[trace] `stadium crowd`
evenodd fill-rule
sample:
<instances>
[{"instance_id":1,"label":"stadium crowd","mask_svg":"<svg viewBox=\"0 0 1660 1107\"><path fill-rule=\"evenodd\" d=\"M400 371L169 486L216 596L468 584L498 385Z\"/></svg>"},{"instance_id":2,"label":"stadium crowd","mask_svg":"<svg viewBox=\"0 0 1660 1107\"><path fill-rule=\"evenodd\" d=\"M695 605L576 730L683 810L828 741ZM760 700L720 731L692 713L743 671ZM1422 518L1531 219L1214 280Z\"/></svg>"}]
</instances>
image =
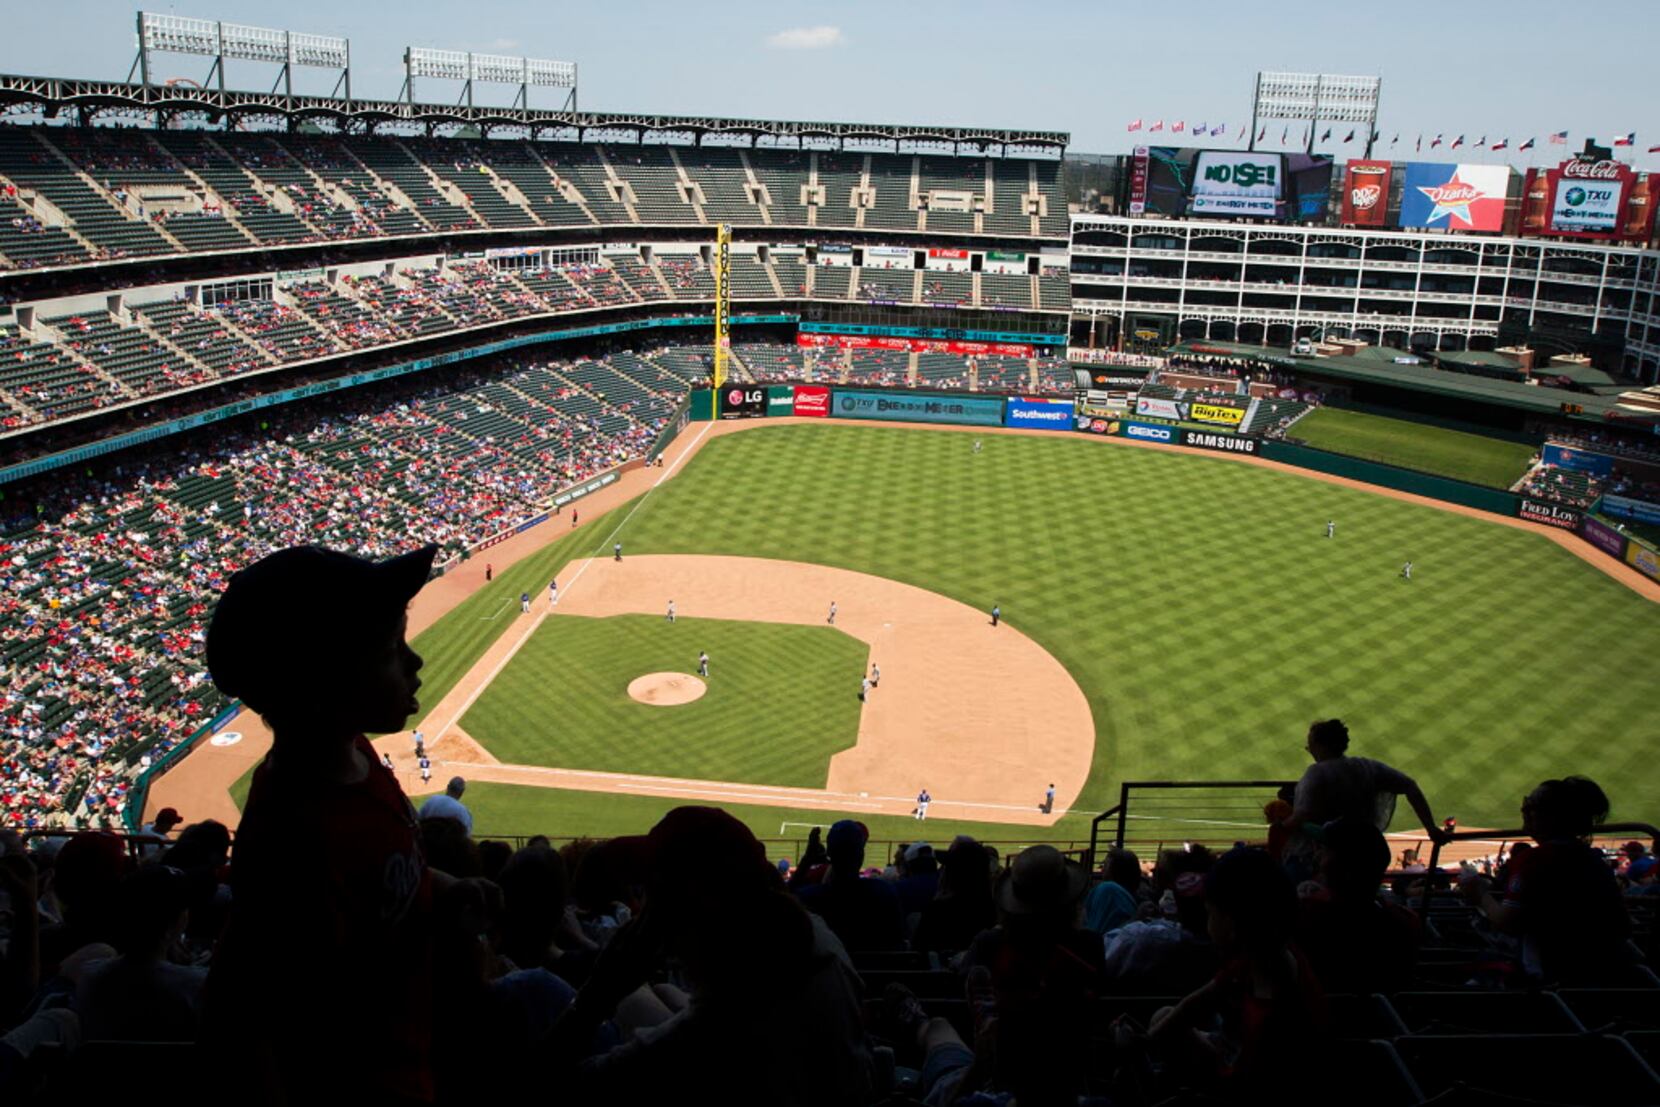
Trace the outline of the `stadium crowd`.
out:
<instances>
[{"instance_id":1,"label":"stadium crowd","mask_svg":"<svg viewBox=\"0 0 1660 1107\"><path fill-rule=\"evenodd\" d=\"M970 837L900 846L888 867L868 856L868 829L841 819L794 861L771 858L744 822L715 807L679 806L638 837L513 844L475 835L460 777L415 812L363 733L403 728L423 662L403 643L403 608L426 580L436 545L376 563L308 546L274 553L233 576L207 632L206 663L221 691L258 709L275 731L273 751L256 771L233 848L227 828L165 811L132 844L96 831L27 841L1 833L0 1090L12 1103L162 1092L186 1105L232 1089L259 1102L490 1102L527 1094L579 1103L691 1101L775 1105L942 1104L1130 1107L1167 1101L1262 1103L1307 1080L1335 1103L1381 1077L1342 1049L1342 1012L1366 1004L1457 1002L1475 992L1527 1002L1546 989L1618 987L1660 997L1632 937L1654 920L1656 859L1636 841L1610 856L1589 843L1609 804L1598 785L1577 776L1543 781L1520 805L1527 840L1485 873L1468 865L1451 885L1422 870L1393 873L1384 830L1401 795L1435 841L1451 835L1410 776L1349 751L1349 732L1336 719L1314 723L1304 745L1314 763L1266 809L1262 842L1161 850L1149 869L1130 850L1112 849L1095 874L1050 845L1030 846L1007 860ZM1642 1065L1555 1076L1609 1094L1656 1080ZM124 1067L95 1064L120 1042L149 1043ZM1535 1080L1528 1061L1509 1059L1496 1075ZM1455 982L1431 994L1424 973L1450 968ZM1478 1081L1496 1067L1473 1054L1464 1068ZM1548 1034L1532 1067L1550 1063Z\"/></svg>"},{"instance_id":2,"label":"stadium crowd","mask_svg":"<svg viewBox=\"0 0 1660 1107\"><path fill-rule=\"evenodd\" d=\"M446 559L544 512L551 492L646 453L684 385L647 360L631 394L607 399L571 382L583 363L512 363L503 371L474 370L440 385L403 385L273 416L258 427L225 431L210 448L163 449L105 470L54 480L30 500L7 499L0 538L0 825L23 829L69 825L116 828L133 779L155 759L208 723L226 703L206 678L200 659L207 609L233 570L279 547L314 541L366 556L385 556L417 536L439 544Z\"/></svg>"}]
</instances>

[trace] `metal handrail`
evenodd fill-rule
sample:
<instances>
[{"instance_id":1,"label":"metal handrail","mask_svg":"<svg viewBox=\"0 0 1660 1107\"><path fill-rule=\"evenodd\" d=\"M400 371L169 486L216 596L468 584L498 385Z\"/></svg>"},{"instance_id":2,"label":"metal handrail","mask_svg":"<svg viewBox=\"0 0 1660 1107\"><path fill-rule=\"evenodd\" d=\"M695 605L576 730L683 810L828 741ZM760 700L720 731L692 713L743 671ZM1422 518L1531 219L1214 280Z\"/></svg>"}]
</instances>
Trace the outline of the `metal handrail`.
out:
<instances>
[{"instance_id":1,"label":"metal handrail","mask_svg":"<svg viewBox=\"0 0 1660 1107\"><path fill-rule=\"evenodd\" d=\"M1270 789L1276 792L1282 788L1295 784L1295 781L1273 780L1252 780L1248 781L1125 781L1121 783L1119 802L1092 819L1089 851L1086 856L1088 866L1093 870L1101 845L1100 826L1106 819L1116 819L1116 828L1111 844L1113 848L1123 848L1126 839L1132 790L1153 791L1183 789Z\"/></svg>"}]
</instances>

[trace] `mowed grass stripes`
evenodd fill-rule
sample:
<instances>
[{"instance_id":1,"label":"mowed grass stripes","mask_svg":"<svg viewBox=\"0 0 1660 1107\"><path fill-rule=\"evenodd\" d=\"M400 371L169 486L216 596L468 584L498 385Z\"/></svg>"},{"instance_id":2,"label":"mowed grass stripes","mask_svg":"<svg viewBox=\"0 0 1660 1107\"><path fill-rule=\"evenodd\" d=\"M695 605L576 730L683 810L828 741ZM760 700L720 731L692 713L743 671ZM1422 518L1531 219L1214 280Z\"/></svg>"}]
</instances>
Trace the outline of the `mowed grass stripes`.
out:
<instances>
[{"instance_id":1,"label":"mowed grass stripes","mask_svg":"<svg viewBox=\"0 0 1660 1107\"><path fill-rule=\"evenodd\" d=\"M1530 445L1419 423L1360 412L1326 407L1308 413L1294 425L1289 435L1317 448L1497 488L1509 488L1527 469L1535 448Z\"/></svg>"},{"instance_id":2,"label":"mowed grass stripes","mask_svg":"<svg viewBox=\"0 0 1660 1107\"><path fill-rule=\"evenodd\" d=\"M1521 794L1546 777L1578 772L1599 779L1625 815L1652 814L1660 724L1651 708L1652 659L1660 654L1660 611L1542 536L1345 487L1226 461L1071 438L989 436L976 456L970 435L913 429L827 425L757 428L710 441L690 466L644 504L627 528L631 552L745 555L811 561L903 580L983 609L1000 602L1007 618L1065 663L1089 697L1097 729L1097 756L1081 805L1105 808L1123 779L1295 778L1306 765L1302 736L1312 718L1339 715L1352 726L1356 752L1390 760L1420 778L1440 812L1467 822L1514 822ZM1416 564L1410 584L1398 575L1408 559Z\"/></svg>"},{"instance_id":3,"label":"mowed grass stripes","mask_svg":"<svg viewBox=\"0 0 1660 1107\"><path fill-rule=\"evenodd\" d=\"M462 718L462 727L504 762L652 775L824 788L831 754L856 743L860 706L857 696L867 657L866 644L830 627L683 618L671 624L661 616L586 617L559 615L546 619ZM695 673L699 650L709 653L711 672L703 698L675 707L643 704L628 697L627 687L634 678L653 672Z\"/></svg>"}]
</instances>

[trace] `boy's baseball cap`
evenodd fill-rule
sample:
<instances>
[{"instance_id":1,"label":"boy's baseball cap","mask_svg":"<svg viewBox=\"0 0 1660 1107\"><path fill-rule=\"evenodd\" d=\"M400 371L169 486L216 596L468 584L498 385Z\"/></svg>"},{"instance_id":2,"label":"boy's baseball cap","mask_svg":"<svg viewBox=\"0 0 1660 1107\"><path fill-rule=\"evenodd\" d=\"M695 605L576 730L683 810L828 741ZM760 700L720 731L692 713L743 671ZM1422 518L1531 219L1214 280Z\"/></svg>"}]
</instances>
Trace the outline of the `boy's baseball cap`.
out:
<instances>
[{"instance_id":1,"label":"boy's baseball cap","mask_svg":"<svg viewBox=\"0 0 1660 1107\"><path fill-rule=\"evenodd\" d=\"M432 544L380 563L316 546L298 546L276 551L234 574L213 612L205 643L207 667L216 686L227 696L258 699L263 689L283 687L294 675L312 676L356 668L352 663L387 632L428 579L439 546Z\"/></svg>"}]
</instances>

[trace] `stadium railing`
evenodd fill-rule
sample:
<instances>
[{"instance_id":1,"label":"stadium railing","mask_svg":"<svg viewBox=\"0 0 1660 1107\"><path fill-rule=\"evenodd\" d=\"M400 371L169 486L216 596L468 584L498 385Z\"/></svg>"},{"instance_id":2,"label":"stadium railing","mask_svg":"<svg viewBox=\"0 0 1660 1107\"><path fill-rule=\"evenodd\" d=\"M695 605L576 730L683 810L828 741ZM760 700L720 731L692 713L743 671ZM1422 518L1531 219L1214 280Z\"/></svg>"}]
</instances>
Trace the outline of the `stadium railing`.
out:
<instances>
[{"instance_id":1,"label":"stadium railing","mask_svg":"<svg viewBox=\"0 0 1660 1107\"><path fill-rule=\"evenodd\" d=\"M1136 845L1162 847L1167 842L1228 846L1239 840L1264 837L1268 826L1262 810L1283 788L1296 784L1293 780L1246 781L1126 781L1121 784L1119 802L1093 818L1085 864L1092 869L1105 847L1122 848ZM1172 832L1130 835L1131 820L1150 824L1149 830L1159 831L1167 828ZM1179 797L1184 789L1205 793L1206 801L1196 805L1196 797ZM1113 823L1110 839L1103 841L1103 824ZM1138 792L1142 797L1138 804L1134 802ZM1169 814L1173 807L1181 814Z\"/></svg>"},{"instance_id":2,"label":"stadium railing","mask_svg":"<svg viewBox=\"0 0 1660 1107\"><path fill-rule=\"evenodd\" d=\"M1652 844L1660 837L1660 828L1650 824L1640 822L1603 823L1595 828L1594 839L1608 841L1622 841L1638 835L1648 838ZM1447 838L1446 842L1471 841L1496 841L1502 843L1526 842L1531 840L1530 833L1524 828L1506 829L1473 829L1454 832ZM1438 862L1444 842L1437 842L1432 845L1427 867L1433 872L1438 869Z\"/></svg>"}]
</instances>

